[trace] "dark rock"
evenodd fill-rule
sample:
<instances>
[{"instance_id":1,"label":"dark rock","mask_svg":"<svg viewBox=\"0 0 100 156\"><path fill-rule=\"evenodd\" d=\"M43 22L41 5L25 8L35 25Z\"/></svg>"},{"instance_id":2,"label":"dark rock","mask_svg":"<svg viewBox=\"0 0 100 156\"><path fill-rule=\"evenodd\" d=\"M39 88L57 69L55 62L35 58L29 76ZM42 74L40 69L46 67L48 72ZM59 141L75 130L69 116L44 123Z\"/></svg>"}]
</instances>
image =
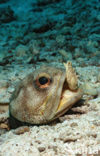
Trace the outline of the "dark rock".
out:
<instances>
[{"instance_id":1,"label":"dark rock","mask_svg":"<svg viewBox=\"0 0 100 156\"><path fill-rule=\"evenodd\" d=\"M0 4L5 3L9 0L0 0Z\"/></svg>"},{"instance_id":2,"label":"dark rock","mask_svg":"<svg viewBox=\"0 0 100 156\"><path fill-rule=\"evenodd\" d=\"M13 21L17 19L16 18L14 14L14 12L9 5L8 7L4 8L0 8L0 23L8 23Z\"/></svg>"},{"instance_id":3,"label":"dark rock","mask_svg":"<svg viewBox=\"0 0 100 156\"><path fill-rule=\"evenodd\" d=\"M44 6L52 3L59 2L61 1L59 0L44 0L46 1L42 0L38 0L37 4L39 5L37 6Z\"/></svg>"}]
</instances>

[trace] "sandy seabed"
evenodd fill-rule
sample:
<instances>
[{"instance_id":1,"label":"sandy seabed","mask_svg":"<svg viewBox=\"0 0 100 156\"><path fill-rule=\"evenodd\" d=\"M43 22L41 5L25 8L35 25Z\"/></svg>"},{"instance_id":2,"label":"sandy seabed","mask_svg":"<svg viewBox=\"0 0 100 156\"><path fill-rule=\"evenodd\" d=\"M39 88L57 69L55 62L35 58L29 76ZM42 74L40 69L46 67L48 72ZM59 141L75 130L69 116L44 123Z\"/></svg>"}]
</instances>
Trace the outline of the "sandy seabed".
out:
<instances>
[{"instance_id":1,"label":"sandy seabed","mask_svg":"<svg viewBox=\"0 0 100 156\"><path fill-rule=\"evenodd\" d=\"M98 156L100 155L100 45L100 4L99 0L84 1L64 0L47 0L44 2L41 0L29 0L26 2L22 0L15 2L13 0L5 1L1 0L0 3L0 70L0 132L0 156L49 156ZM76 70L79 78L79 85L82 86L84 93L82 100L70 109L71 113L69 112L50 125L23 127L26 132L22 132L21 128L7 131L3 124L7 115L2 110L5 105L8 107L10 98L18 81L23 79L28 74L36 69L34 68L46 64L51 64L58 66L64 62L69 60L72 62L73 66Z\"/></svg>"}]
</instances>

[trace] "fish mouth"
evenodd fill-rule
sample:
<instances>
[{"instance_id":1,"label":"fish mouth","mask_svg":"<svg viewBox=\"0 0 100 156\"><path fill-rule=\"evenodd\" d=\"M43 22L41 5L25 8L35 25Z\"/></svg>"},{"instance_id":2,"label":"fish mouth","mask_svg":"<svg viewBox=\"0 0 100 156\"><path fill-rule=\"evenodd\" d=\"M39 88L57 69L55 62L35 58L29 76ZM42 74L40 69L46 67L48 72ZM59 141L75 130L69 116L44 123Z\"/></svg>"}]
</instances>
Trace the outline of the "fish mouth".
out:
<instances>
[{"instance_id":1,"label":"fish mouth","mask_svg":"<svg viewBox=\"0 0 100 156\"><path fill-rule=\"evenodd\" d=\"M59 104L57 108L56 113L54 118L57 118L62 115L69 110L72 106L73 105L79 100L81 99L82 95L82 91L79 87L77 90L73 91L69 89L68 85L66 80L65 79L63 86L60 98Z\"/></svg>"}]
</instances>

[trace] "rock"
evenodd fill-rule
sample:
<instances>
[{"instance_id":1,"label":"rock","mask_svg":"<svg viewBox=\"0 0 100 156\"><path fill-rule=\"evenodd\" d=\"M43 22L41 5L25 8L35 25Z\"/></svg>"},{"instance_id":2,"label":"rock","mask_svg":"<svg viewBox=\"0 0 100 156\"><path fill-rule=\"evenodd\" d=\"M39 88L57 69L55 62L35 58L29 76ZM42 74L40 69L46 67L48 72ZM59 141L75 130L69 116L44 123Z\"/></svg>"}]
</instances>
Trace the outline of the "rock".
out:
<instances>
[{"instance_id":1,"label":"rock","mask_svg":"<svg viewBox=\"0 0 100 156\"><path fill-rule=\"evenodd\" d=\"M56 38L56 42L58 43L59 47L63 47L66 40L65 36L63 35L58 35Z\"/></svg>"},{"instance_id":2,"label":"rock","mask_svg":"<svg viewBox=\"0 0 100 156\"><path fill-rule=\"evenodd\" d=\"M45 151L45 147L43 146L39 146L38 148L39 152L41 152Z\"/></svg>"},{"instance_id":3,"label":"rock","mask_svg":"<svg viewBox=\"0 0 100 156\"><path fill-rule=\"evenodd\" d=\"M14 21L16 18L14 12L10 6L4 8L0 8L0 22L3 23L8 23Z\"/></svg>"},{"instance_id":4,"label":"rock","mask_svg":"<svg viewBox=\"0 0 100 156\"><path fill-rule=\"evenodd\" d=\"M84 94L93 95L94 96L98 94L98 92L96 88L89 82L85 82L81 87L82 87Z\"/></svg>"},{"instance_id":5,"label":"rock","mask_svg":"<svg viewBox=\"0 0 100 156\"><path fill-rule=\"evenodd\" d=\"M20 127L15 130L14 131L15 134L18 135L26 133L24 132L29 132L30 128L27 126L23 126L21 127Z\"/></svg>"},{"instance_id":6,"label":"rock","mask_svg":"<svg viewBox=\"0 0 100 156\"><path fill-rule=\"evenodd\" d=\"M0 47L0 63L3 63L6 56L7 56L8 52L6 48Z\"/></svg>"},{"instance_id":7,"label":"rock","mask_svg":"<svg viewBox=\"0 0 100 156\"><path fill-rule=\"evenodd\" d=\"M0 4L5 3L9 0L0 0Z\"/></svg>"},{"instance_id":8,"label":"rock","mask_svg":"<svg viewBox=\"0 0 100 156\"><path fill-rule=\"evenodd\" d=\"M28 55L27 54L27 47L23 45L19 45L16 49L15 52L16 52L16 56L21 57Z\"/></svg>"},{"instance_id":9,"label":"rock","mask_svg":"<svg viewBox=\"0 0 100 156\"><path fill-rule=\"evenodd\" d=\"M72 54L71 53L66 51L63 49L62 49L58 51L64 58L64 59L69 60L73 59L72 58Z\"/></svg>"},{"instance_id":10,"label":"rock","mask_svg":"<svg viewBox=\"0 0 100 156\"><path fill-rule=\"evenodd\" d=\"M31 41L30 41L29 45L29 49L32 54L35 55L39 54L39 44L38 46L39 42L37 40L33 40Z\"/></svg>"},{"instance_id":11,"label":"rock","mask_svg":"<svg viewBox=\"0 0 100 156\"><path fill-rule=\"evenodd\" d=\"M37 0L37 4L40 6L48 5L48 4L56 2L59 2L61 0L44 0L46 1L42 0Z\"/></svg>"},{"instance_id":12,"label":"rock","mask_svg":"<svg viewBox=\"0 0 100 156\"><path fill-rule=\"evenodd\" d=\"M9 99L11 95L10 94L8 91L10 83L5 80L0 80L0 106L1 104L0 109L2 110L3 109L3 105L6 105L10 104L9 103ZM5 111L6 106L4 108Z\"/></svg>"},{"instance_id":13,"label":"rock","mask_svg":"<svg viewBox=\"0 0 100 156\"><path fill-rule=\"evenodd\" d=\"M98 73L97 77L97 81L100 82L100 73Z\"/></svg>"},{"instance_id":14,"label":"rock","mask_svg":"<svg viewBox=\"0 0 100 156\"><path fill-rule=\"evenodd\" d=\"M77 58L81 57L82 53L80 49L78 48L76 48L75 51L74 57Z\"/></svg>"}]
</instances>

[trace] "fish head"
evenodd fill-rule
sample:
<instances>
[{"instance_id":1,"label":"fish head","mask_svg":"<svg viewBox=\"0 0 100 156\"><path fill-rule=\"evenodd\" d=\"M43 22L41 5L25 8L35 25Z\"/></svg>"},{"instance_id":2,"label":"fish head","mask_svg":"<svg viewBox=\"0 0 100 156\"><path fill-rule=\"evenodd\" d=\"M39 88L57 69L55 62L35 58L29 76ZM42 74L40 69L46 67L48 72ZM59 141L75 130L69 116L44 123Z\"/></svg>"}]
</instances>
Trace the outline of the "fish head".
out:
<instances>
[{"instance_id":1,"label":"fish head","mask_svg":"<svg viewBox=\"0 0 100 156\"><path fill-rule=\"evenodd\" d=\"M61 68L46 66L39 67L41 68L35 70L35 71L28 75L22 80L19 83L16 87L11 99L9 108L10 116L13 117L19 121L24 123L35 124L40 124L47 123L57 118L62 115L76 102L80 99L82 95L80 90L78 87L76 91L71 91L68 85L66 77L66 72L65 68Z\"/></svg>"}]
</instances>

